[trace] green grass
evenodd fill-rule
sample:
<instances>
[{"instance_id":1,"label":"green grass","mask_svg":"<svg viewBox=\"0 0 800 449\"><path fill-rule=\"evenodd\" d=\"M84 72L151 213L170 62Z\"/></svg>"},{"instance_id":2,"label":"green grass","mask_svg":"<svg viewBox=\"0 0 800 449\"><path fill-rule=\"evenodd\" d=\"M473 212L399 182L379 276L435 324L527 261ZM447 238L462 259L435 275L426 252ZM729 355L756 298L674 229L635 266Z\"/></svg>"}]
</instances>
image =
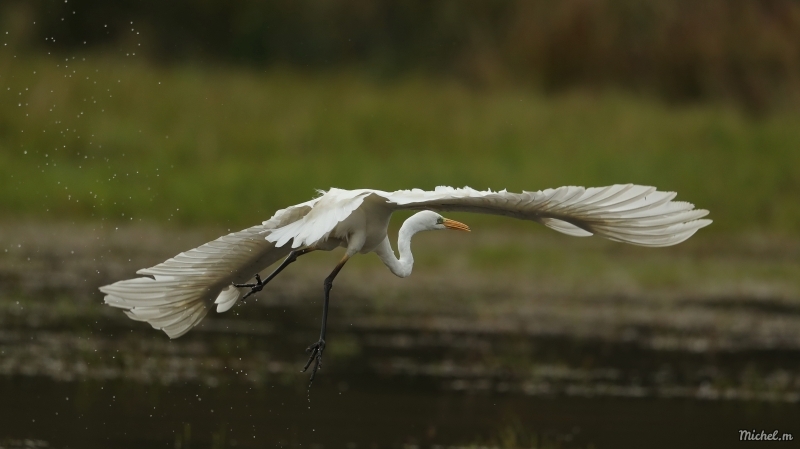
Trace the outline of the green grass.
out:
<instances>
[{"instance_id":1,"label":"green grass","mask_svg":"<svg viewBox=\"0 0 800 449\"><path fill-rule=\"evenodd\" d=\"M319 187L394 189L446 185L534 190L563 185L601 185L634 182L680 192L678 198L710 210L715 223L708 231L762 231L792 234L800 230L800 125L800 114L784 113L755 120L723 106L667 106L655 100L612 92L576 92L549 97L524 89L475 90L454 82L418 77L379 83L356 72L308 73L278 69L261 72L209 66L152 66L131 58L114 59L89 54L71 59L0 58L0 208L4 215L48 219L150 220L238 227L264 220L275 210L310 198Z\"/></svg>"}]
</instances>

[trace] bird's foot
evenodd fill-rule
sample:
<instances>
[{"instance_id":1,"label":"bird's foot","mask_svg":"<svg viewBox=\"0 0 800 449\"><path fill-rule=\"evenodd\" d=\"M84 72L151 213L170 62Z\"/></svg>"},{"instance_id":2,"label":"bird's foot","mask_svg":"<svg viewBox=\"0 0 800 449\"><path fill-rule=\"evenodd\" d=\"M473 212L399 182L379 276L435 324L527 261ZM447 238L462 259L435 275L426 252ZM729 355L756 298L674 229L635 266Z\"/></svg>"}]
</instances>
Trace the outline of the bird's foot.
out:
<instances>
[{"instance_id":1,"label":"bird's foot","mask_svg":"<svg viewBox=\"0 0 800 449\"><path fill-rule=\"evenodd\" d=\"M252 288L242 299L243 300L255 293L261 291L266 284L266 282L263 282L259 275L260 274L255 274L256 283L252 283L242 284L233 283L233 286L239 288Z\"/></svg>"},{"instance_id":2,"label":"bird's foot","mask_svg":"<svg viewBox=\"0 0 800 449\"><path fill-rule=\"evenodd\" d=\"M309 359L301 372L306 372L306 371L314 361L314 364L310 378L309 383L309 387L314 379L317 371L321 366L322 353L323 353L326 344L324 339L320 339L319 341L313 344L305 350L310 353Z\"/></svg>"}]
</instances>

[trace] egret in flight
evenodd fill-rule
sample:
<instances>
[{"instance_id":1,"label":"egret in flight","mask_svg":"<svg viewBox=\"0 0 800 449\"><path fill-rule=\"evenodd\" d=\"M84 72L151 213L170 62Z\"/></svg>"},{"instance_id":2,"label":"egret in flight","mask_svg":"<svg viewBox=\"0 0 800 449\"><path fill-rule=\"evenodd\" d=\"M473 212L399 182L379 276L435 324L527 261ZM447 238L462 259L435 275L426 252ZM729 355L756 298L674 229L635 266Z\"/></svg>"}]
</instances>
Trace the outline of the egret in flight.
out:
<instances>
[{"instance_id":1,"label":"egret in flight","mask_svg":"<svg viewBox=\"0 0 800 449\"><path fill-rule=\"evenodd\" d=\"M326 345L326 325L330 292L334 279L348 260L356 254L374 252L395 276L406 277L411 274L414 262L411 250L411 239L417 232L433 230L470 231L467 225L444 217L437 212L455 211L500 215L538 222L559 232L580 237L596 234L611 240L642 246L657 247L675 245L689 238L699 229L710 224L712 220L702 219L709 211L694 208L692 203L672 201L676 193L658 191L653 187L628 184L594 188L568 186L535 192L479 191L469 188L438 187L433 192L418 189L389 192L368 189L348 190L332 188L309 201L277 211L270 219L257 226L229 234L176 256L153 267L136 271L143 276L100 287L107 305L120 308L133 320L145 321L173 338L180 337L200 322L214 303L218 312L226 312L240 300L262 290L266 284L300 256L316 250L330 251L338 247L346 248L345 254L325 280L321 330L319 340L306 349L310 354L303 372L314 362L310 382L314 379ZM404 222L400 229L397 244L399 259L395 254L387 235L391 213L401 210L420 210ZM283 257L283 262L263 280L260 273Z\"/></svg>"}]
</instances>

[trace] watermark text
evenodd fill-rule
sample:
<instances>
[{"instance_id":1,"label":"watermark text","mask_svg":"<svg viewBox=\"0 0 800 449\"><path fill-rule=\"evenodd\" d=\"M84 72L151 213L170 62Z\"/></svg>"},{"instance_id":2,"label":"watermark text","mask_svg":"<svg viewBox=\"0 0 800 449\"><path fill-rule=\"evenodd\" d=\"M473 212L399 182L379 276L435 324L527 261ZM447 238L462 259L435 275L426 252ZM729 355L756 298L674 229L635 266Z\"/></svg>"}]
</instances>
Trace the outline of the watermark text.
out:
<instances>
[{"instance_id":1,"label":"watermark text","mask_svg":"<svg viewBox=\"0 0 800 449\"><path fill-rule=\"evenodd\" d=\"M782 433L776 430L769 432L763 430L759 431L753 430L739 430L739 435L740 441L793 441L793 436L789 433Z\"/></svg>"}]
</instances>

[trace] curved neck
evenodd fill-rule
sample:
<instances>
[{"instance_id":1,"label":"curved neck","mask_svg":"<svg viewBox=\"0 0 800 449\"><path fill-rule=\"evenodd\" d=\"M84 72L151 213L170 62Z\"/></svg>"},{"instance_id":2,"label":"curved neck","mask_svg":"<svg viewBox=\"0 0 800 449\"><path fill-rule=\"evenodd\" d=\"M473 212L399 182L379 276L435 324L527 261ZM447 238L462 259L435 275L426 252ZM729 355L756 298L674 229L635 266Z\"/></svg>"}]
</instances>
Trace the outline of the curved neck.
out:
<instances>
[{"instance_id":1,"label":"curved neck","mask_svg":"<svg viewBox=\"0 0 800 449\"><path fill-rule=\"evenodd\" d=\"M404 222L399 231L398 238L398 247L400 258L396 258L387 237L375 251L392 273L399 277L406 277L410 275L412 271L414 261L411 249L411 239L414 234L423 230L415 220L411 217Z\"/></svg>"}]
</instances>

